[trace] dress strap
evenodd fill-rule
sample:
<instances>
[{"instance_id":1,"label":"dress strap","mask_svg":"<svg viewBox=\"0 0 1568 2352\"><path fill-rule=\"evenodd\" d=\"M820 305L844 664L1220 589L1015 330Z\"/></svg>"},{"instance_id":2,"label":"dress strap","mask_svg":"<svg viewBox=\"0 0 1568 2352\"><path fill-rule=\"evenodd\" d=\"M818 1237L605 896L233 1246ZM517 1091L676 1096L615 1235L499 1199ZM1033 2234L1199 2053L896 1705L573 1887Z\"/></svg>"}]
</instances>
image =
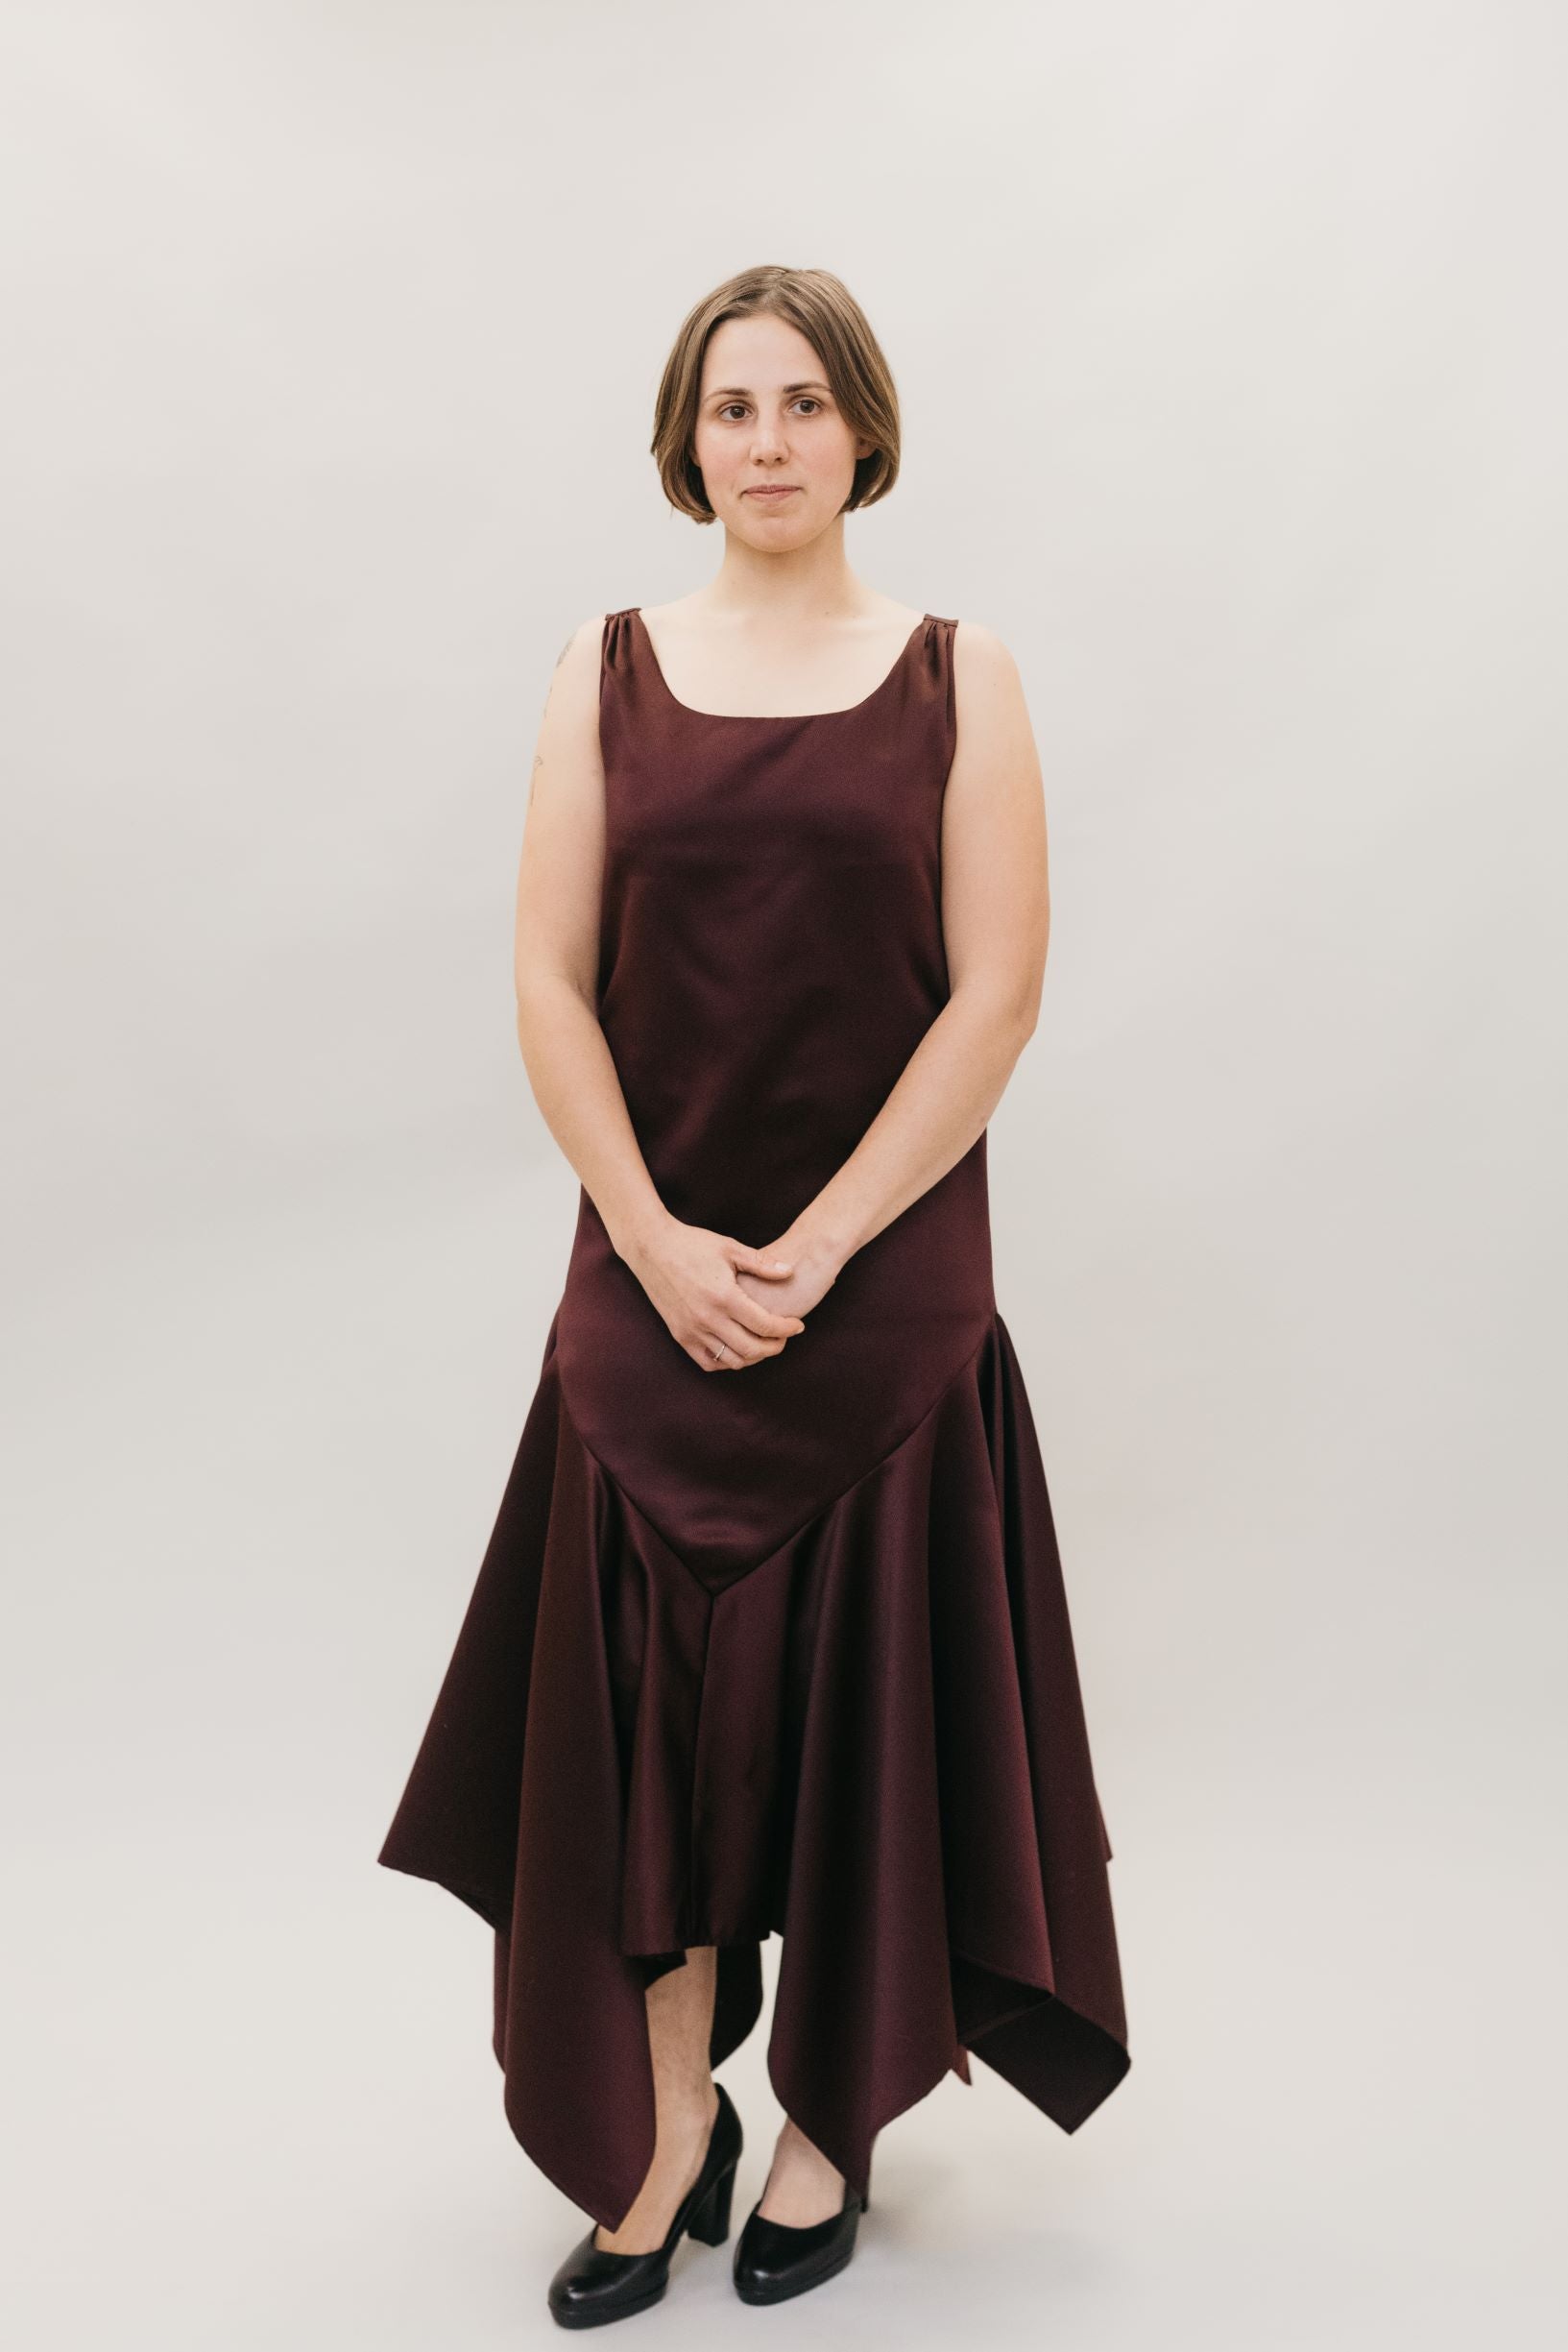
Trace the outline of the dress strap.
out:
<instances>
[{"instance_id":1,"label":"dress strap","mask_svg":"<svg viewBox=\"0 0 1568 2352\"><path fill-rule=\"evenodd\" d=\"M955 618L929 615L923 650L923 674L930 698L941 709L951 743L956 741L956 713L953 654L954 634L958 624Z\"/></svg>"},{"instance_id":2,"label":"dress strap","mask_svg":"<svg viewBox=\"0 0 1568 2352\"><path fill-rule=\"evenodd\" d=\"M636 608L628 607L607 613L601 638L600 677L600 701L602 707L607 689L618 684L629 689L635 681L637 667L637 632L631 622Z\"/></svg>"}]
</instances>

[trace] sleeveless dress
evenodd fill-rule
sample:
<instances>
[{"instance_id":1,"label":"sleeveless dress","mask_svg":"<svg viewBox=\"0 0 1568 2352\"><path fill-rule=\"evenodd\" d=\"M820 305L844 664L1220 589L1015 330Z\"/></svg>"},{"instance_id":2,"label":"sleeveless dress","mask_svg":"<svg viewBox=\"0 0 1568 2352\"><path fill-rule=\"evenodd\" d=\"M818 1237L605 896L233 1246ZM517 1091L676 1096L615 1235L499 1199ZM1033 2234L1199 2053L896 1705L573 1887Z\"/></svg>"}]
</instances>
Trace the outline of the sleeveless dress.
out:
<instances>
[{"instance_id":1,"label":"sleeveless dress","mask_svg":"<svg viewBox=\"0 0 1568 2352\"><path fill-rule=\"evenodd\" d=\"M862 2194L878 2130L977 2055L1068 2133L1102 2101L1129 2068L1103 1815L1094 1782L1051 1509L1023 1375L993 1294L984 1132L952 1170L856 1253L783 1352L741 1370L703 1370L677 1344L610 1239L587 1190L517 1456L448 1667L378 1861L446 1887L494 1928L494 2040L509 2126L536 2166L608 2230L620 2225L653 2160L656 2117L644 1989L699 1944L718 1946L712 2063L733 2053L760 2014L762 1940L783 1936L766 2069L782 2107ZM853 708L797 717L698 714L667 690L638 607L605 618L599 715L607 805L598 1010L648 1172L671 1213L759 1247L774 1243L856 1148L949 994L939 898L941 805L956 741L952 620L926 615L881 685Z\"/></svg>"}]
</instances>

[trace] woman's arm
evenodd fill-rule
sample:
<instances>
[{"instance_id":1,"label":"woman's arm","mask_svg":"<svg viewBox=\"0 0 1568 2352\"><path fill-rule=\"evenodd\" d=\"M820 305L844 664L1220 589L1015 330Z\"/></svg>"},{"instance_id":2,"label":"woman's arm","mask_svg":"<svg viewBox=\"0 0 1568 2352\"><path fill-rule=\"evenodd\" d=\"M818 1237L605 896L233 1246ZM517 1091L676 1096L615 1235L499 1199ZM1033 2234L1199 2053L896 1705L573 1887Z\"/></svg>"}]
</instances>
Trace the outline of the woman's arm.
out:
<instances>
[{"instance_id":1,"label":"woman's arm","mask_svg":"<svg viewBox=\"0 0 1568 2352\"><path fill-rule=\"evenodd\" d=\"M604 780L596 722L601 618L585 622L561 652L547 697L531 774L518 883L514 962L519 1043L532 1090L549 1128L597 1207L615 1246L639 1222L658 1214L661 1204L634 1133L596 1007L600 886L604 850Z\"/></svg>"},{"instance_id":2,"label":"woman's arm","mask_svg":"<svg viewBox=\"0 0 1568 2352\"><path fill-rule=\"evenodd\" d=\"M779 1255L795 1262L806 1287L819 1296L846 1261L954 1166L984 1130L1037 1020L1048 949L1049 921L1048 849L1041 770L1021 680L1008 649L990 631L963 621L953 635L957 744L945 793L942 837L942 917L952 993L855 1152L773 1246ZM781 1301L803 1294L799 1282L782 1294Z\"/></svg>"},{"instance_id":3,"label":"woman's arm","mask_svg":"<svg viewBox=\"0 0 1568 2352\"><path fill-rule=\"evenodd\" d=\"M776 1280L783 1252L762 1250L678 1221L663 1205L638 1143L607 1040L597 1017L597 976L604 844L604 776L597 727L603 615L579 627L559 658L543 719L531 776L518 885L515 958L518 1035L527 1076L544 1120L600 1214L617 1254L630 1265L675 1338L703 1369L736 1370L776 1352L805 1326L800 1315L762 1304L762 1293ZM736 1275L744 1267L758 1287L742 1291ZM712 1351L722 1340L730 1352L715 1368Z\"/></svg>"}]
</instances>

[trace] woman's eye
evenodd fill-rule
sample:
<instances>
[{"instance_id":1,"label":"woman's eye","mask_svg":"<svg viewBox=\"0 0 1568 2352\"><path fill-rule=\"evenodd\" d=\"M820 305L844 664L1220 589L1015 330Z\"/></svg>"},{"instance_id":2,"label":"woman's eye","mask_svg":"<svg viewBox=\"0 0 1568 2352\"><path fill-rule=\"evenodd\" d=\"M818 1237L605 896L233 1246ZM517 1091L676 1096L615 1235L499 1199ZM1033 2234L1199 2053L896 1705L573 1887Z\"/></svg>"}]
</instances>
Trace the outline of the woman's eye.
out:
<instances>
[{"instance_id":1,"label":"woman's eye","mask_svg":"<svg viewBox=\"0 0 1568 2352\"><path fill-rule=\"evenodd\" d=\"M724 405L717 414L722 421L737 410L743 409L745 403L732 402ZM799 396L813 411L821 411L823 403L814 396ZM798 400L796 405L801 404Z\"/></svg>"}]
</instances>

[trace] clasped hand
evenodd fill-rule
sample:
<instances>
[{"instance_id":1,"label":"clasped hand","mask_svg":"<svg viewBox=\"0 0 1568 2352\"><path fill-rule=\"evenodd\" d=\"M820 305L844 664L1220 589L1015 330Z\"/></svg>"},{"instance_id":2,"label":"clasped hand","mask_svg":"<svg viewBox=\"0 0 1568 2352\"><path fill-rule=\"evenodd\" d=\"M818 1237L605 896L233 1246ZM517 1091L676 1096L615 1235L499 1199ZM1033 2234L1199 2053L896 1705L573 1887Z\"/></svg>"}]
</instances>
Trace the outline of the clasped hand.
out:
<instances>
[{"instance_id":1,"label":"clasped hand","mask_svg":"<svg viewBox=\"0 0 1568 2352\"><path fill-rule=\"evenodd\" d=\"M704 1371L736 1371L781 1352L787 1341L805 1331L805 1318L836 1280L840 1262L827 1246L793 1228L765 1249L753 1248L731 1236L669 1217L626 1254L629 1264L679 1346Z\"/></svg>"}]
</instances>

